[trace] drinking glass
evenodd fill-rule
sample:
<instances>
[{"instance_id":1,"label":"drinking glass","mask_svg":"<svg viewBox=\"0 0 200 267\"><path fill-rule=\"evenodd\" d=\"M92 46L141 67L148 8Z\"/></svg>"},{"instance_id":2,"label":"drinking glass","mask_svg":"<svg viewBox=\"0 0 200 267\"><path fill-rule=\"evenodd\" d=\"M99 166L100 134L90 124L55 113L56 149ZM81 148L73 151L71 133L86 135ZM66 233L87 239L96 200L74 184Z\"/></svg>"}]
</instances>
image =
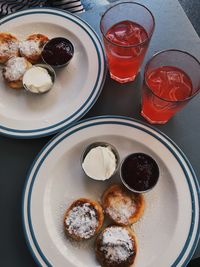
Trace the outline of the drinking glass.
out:
<instances>
[{"instance_id":1,"label":"drinking glass","mask_svg":"<svg viewBox=\"0 0 200 267\"><path fill-rule=\"evenodd\" d=\"M148 62L145 68L142 96L142 106L141 115L149 122L153 124L164 124L178 111L186 105L200 90L200 62L193 56L187 52L173 49L162 51L153 56Z\"/></svg>"},{"instance_id":2,"label":"drinking glass","mask_svg":"<svg viewBox=\"0 0 200 267\"><path fill-rule=\"evenodd\" d=\"M107 57L111 78L121 83L125 83L134 80L137 75L139 71L149 44L151 38L154 30L155 24L154 16L148 8L141 4L134 2L123 2L115 5L109 8L103 15L100 22L100 29L103 37L104 45Z\"/></svg>"}]
</instances>

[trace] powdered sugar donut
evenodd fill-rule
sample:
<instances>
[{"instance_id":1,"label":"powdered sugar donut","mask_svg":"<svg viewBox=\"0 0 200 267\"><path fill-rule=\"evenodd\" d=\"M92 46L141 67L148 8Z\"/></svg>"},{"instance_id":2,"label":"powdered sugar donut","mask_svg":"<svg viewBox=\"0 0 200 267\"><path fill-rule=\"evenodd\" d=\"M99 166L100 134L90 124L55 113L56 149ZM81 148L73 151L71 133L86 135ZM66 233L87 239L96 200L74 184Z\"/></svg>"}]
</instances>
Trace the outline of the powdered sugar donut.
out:
<instances>
[{"instance_id":1,"label":"powdered sugar donut","mask_svg":"<svg viewBox=\"0 0 200 267\"><path fill-rule=\"evenodd\" d=\"M33 34L27 37L28 38L24 41L21 41L19 44L19 49L21 56L25 57L26 59L32 63L36 63L41 60L41 55L43 47L46 43L49 40L47 36L37 33L39 34Z\"/></svg>"},{"instance_id":2,"label":"powdered sugar donut","mask_svg":"<svg viewBox=\"0 0 200 267\"><path fill-rule=\"evenodd\" d=\"M91 200L83 198L80 198L72 203L70 207L68 209L65 215L64 221L64 225L66 233L71 237L76 240L85 240L90 238L94 236L100 229L103 223L104 218L103 211L101 206L98 202Z\"/></svg>"},{"instance_id":3,"label":"powdered sugar donut","mask_svg":"<svg viewBox=\"0 0 200 267\"><path fill-rule=\"evenodd\" d=\"M114 225L106 228L104 230L97 238L95 246L96 256L98 260L101 264L101 266L108 267L126 267L131 266L134 262L137 252L137 240L135 235L133 231L129 227L123 226L118 226Z\"/></svg>"},{"instance_id":4,"label":"powdered sugar donut","mask_svg":"<svg viewBox=\"0 0 200 267\"><path fill-rule=\"evenodd\" d=\"M0 32L0 63L4 63L10 58L14 56L18 56L19 54L19 42L15 35L14 35L10 33Z\"/></svg>"},{"instance_id":5,"label":"powdered sugar donut","mask_svg":"<svg viewBox=\"0 0 200 267\"><path fill-rule=\"evenodd\" d=\"M32 66L32 64L22 57L12 57L7 61L5 66L2 71L3 76L6 82L9 86L10 87L14 89L18 89L23 87L22 81L24 73L26 72L26 70Z\"/></svg>"},{"instance_id":6,"label":"powdered sugar donut","mask_svg":"<svg viewBox=\"0 0 200 267\"><path fill-rule=\"evenodd\" d=\"M117 224L124 225L129 225L136 222L143 214L144 209L145 205L144 196L141 194L134 193L128 190L122 185L118 184L115 184L111 186L103 193L102 200L102 205L106 214Z\"/></svg>"}]
</instances>

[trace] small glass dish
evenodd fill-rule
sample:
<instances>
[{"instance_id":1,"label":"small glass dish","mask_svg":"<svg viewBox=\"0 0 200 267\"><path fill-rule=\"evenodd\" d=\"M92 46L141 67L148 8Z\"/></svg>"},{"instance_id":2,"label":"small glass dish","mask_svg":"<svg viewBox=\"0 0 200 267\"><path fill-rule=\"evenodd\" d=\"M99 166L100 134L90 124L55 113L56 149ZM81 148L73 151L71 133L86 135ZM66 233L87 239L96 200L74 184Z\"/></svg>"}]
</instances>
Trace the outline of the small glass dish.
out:
<instances>
[{"instance_id":1,"label":"small glass dish","mask_svg":"<svg viewBox=\"0 0 200 267\"><path fill-rule=\"evenodd\" d=\"M114 146L109 143L101 141L97 142L92 143L85 148L81 156L81 166L83 170L87 177L88 177L94 180L100 180L102 181L110 179L111 177L115 175L119 167L120 162L120 158L119 154L117 150ZM95 178L88 175L85 171L83 167L83 163L86 156L89 152L90 151L96 147L108 147L112 151L115 156L116 162L116 166L114 171L108 178L102 179L95 179Z\"/></svg>"},{"instance_id":2,"label":"small glass dish","mask_svg":"<svg viewBox=\"0 0 200 267\"><path fill-rule=\"evenodd\" d=\"M66 39L68 38L60 37L50 39L44 46L41 55L43 62L53 67L54 68L61 68L67 66L73 57L74 53L74 47L70 40Z\"/></svg>"},{"instance_id":3,"label":"small glass dish","mask_svg":"<svg viewBox=\"0 0 200 267\"><path fill-rule=\"evenodd\" d=\"M134 153L130 154L124 158L120 165L120 178L125 187L131 191L135 193L145 193L149 191L155 187L159 179L160 172L159 169L158 165L154 159L150 156L146 154L142 153L138 152L140 153Z\"/></svg>"},{"instance_id":4,"label":"small glass dish","mask_svg":"<svg viewBox=\"0 0 200 267\"><path fill-rule=\"evenodd\" d=\"M43 92L37 91L39 92L35 92L29 89L26 85L24 81L24 76L22 81L23 85L23 88L24 86L25 90L33 94L43 94L49 92L52 88L55 82L56 76L56 74L54 70L50 65L44 64L37 64L35 65L34 65L25 72L25 73L31 69L33 68L40 67L46 69L51 78L52 82L52 86L50 87L49 88L49 89Z\"/></svg>"}]
</instances>

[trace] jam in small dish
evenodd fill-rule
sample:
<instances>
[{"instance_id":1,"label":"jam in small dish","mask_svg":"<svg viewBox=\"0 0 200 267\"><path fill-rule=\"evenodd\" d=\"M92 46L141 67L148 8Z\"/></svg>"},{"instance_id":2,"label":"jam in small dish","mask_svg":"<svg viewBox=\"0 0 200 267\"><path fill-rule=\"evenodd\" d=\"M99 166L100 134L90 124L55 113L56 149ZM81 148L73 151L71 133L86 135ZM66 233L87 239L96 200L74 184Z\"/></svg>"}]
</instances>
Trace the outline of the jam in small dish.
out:
<instances>
[{"instance_id":1,"label":"jam in small dish","mask_svg":"<svg viewBox=\"0 0 200 267\"><path fill-rule=\"evenodd\" d=\"M43 49L42 54L42 58L45 63L51 65L51 66L56 68L63 67L67 65L68 65L74 54L74 48L72 43L67 39L63 37L56 37L47 42Z\"/></svg>"},{"instance_id":2,"label":"jam in small dish","mask_svg":"<svg viewBox=\"0 0 200 267\"><path fill-rule=\"evenodd\" d=\"M121 164L120 173L121 179L124 185L130 190L137 193L143 193L148 191L153 188L156 184L158 180L159 176L159 168L156 162L153 158L146 154L142 153L134 153L129 155L125 158Z\"/></svg>"}]
</instances>

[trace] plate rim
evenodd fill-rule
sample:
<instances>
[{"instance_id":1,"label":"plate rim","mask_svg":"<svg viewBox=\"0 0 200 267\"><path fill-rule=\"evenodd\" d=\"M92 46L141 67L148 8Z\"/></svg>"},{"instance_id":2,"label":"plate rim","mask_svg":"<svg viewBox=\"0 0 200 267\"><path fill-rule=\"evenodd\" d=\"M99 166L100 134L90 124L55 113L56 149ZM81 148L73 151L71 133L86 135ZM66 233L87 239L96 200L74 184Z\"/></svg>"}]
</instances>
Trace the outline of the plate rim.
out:
<instances>
[{"instance_id":1,"label":"plate rim","mask_svg":"<svg viewBox=\"0 0 200 267\"><path fill-rule=\"evenodd\" d=\"M0 134L10 137L20 139L29 139L38 138L51 135L60 131L61 131L73 123L79 120L90 110L95 103L99 97L102 91L106 78L107 68L105 52L100 37L94 29L83 19L76 15L65 10L54 8L43 7L39 8L31 8L27 10L18 11L5 17L0 20L0 26L16 18L30 15L35 14L44 14L55 15L71 21L76 24L84 30L89 37L93 44L98 58L98 67L97 76L96 80L88 97L73 114L70 114L67 118L49 126L41 128L29 130L19 130L21 129L7 127L3 125L0 125ZM91 101L85 110L83 110L90 100ZM102 75L102 78L99 82L99 79Z\"/></svg>"},{"instance_id":2,"label":"plate rim","mask_svg":"<svg viewBox=\"0 0 200 267\"><path fill-rule=\"evenodd\" d=\"M29 217L28 210L26 216L25 214L25 196L28 183L29 179L34 179L34 174L31 178L31 173L34 167L37 166L37 169L33 172L35 173L38 168L43 161L52 149L56 146L57 142L51 147L52 142L56 140L60 142L68 136L73 134L73 129L80 124L84 129L85 127L83 126L89 122L100 121L99 125L100 124L110 124L111 122L105 120L116 120L112 123L117 124L124 124L131 127L139 129L146 132L158 140L169 149L180 165L185 175L186 179L188 183L188 187L190 192L192 205L192 215L190 227L188 235L184 246L180 252L177 258L171 266L172 267L176 267L184 255L186 258L181 266L186 267L188 263L191 259L193 255L198 244L199 239L200 235L200 217L197 213L197 230L194 229L196 212L195 207L195 203L199 208L200 200L200 186L197 177L193 168L186 156L183 152L173 140L159 130L148 124L135 119L124 116L112 115L106 115L104 116L98 116L87 119L74 123L68 127L63 131L52 138L42 149L38 154L32 164L27 175L25 182L23 191L22 204L22 221L25 238L29 249L33 257L39 266L42 266L34 252L30 243L28 235L26 230L25 217ZM184 163L185 163L189 170L194 182L194 187L192 187L190 183L190 179L186 170L178 156L176 152L180 154ZM188 243L190 244L190 237L195 233L194 239L192 243L189 251L187 253ZM192 201L193 197L193 193L194 189L196 192L198 201ZM47 266L51 267L52 266L47 259L47 263L40 254L40 256ZM50 145L50 150L46 151L38 163L38 160L42 154ZM93 126L94 124L98 125L98 123L88 124L88 127ZM168 141L172 145L173 149L165 142ZM33 238L29 224L28 227L31 234L32 240ZM37 247L33 239L34 246L38 252ZM80 127L74 131L76 132L79 131ZM61 137L65 132L67 132L65 136ZM163 142L162 140L157 134L161 135ZM149 129L154 131L154 133L150 132ZM139 124L139 126L134 125L134 123ZM27 191L30 191L30 185ZM105 121L100 122L103 118ZM147 129L141 128L143 127L147 127ZM27 206L28 209L28 203Z\"/></svg>"}]
</instances>

